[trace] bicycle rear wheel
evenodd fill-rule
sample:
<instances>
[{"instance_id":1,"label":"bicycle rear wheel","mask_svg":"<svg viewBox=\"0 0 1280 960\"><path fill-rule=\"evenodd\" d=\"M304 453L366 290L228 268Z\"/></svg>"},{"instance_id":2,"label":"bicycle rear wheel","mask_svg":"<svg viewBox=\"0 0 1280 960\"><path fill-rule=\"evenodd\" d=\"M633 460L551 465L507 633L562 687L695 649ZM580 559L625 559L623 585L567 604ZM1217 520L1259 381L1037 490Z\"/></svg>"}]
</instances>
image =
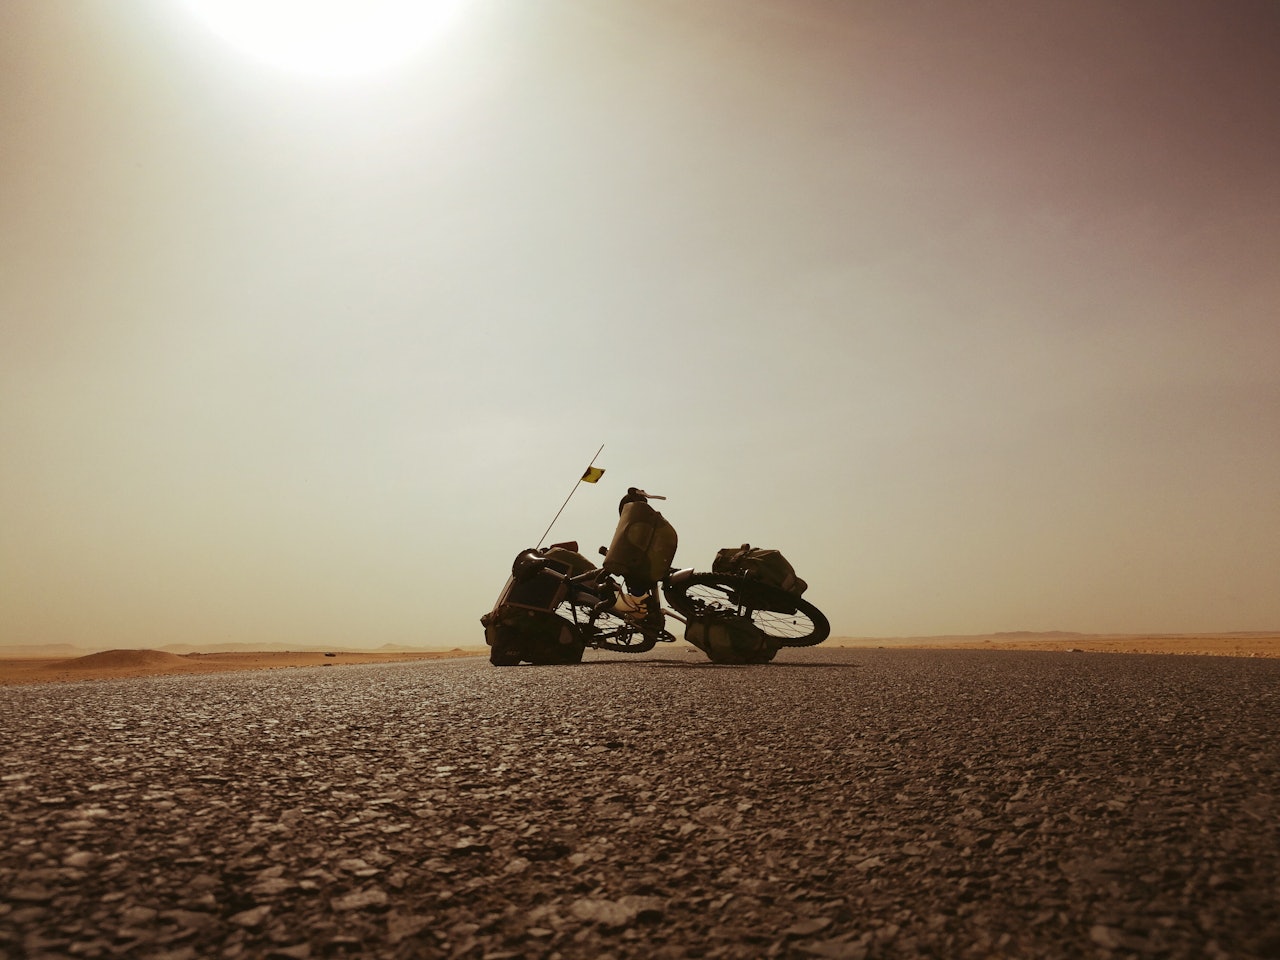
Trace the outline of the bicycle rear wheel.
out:
<instances>
[{"instance_id":1,"label":"bicycle rear wheel","mask_svg":"<svg viewBox=\"0 0 1280 960\"><path fill-rule=\"evenodd\" d=\"M763 633L783 646L799 647L819 644L830 635L830 626L826 616L811 603L778 588L736 576L711 573L695 573L667 583L663 588L667 602L678 612L687 617L705 617L720 613L727 613L748 619Z\"/></svg>"},{"instance_id":2,"label":"bicycle rear wheel","mask_svg":"<svg viewBox=\"0 0 1280 960\"><path fill-rule=\"evenodd\" d=\"M641 653L651 651L659 641L673 642L676 638L665 630L647 630L637 621L610 611L593 612L587 608L567 602L562 603L558 611L561 616L576 623L589 646L614 652Z\"/></svg>"}]
</instances>

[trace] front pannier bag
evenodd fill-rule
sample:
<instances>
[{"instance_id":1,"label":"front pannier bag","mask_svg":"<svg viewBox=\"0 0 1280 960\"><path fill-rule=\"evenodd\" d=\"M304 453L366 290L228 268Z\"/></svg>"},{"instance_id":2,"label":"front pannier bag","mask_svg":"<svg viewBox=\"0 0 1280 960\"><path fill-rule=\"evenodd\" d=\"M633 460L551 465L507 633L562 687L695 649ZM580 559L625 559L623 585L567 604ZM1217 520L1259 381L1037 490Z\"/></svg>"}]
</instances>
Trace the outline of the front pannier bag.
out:
<instances>
[{"instance_id":1,"label":"front pannier bag","mask_svg":"<svg viewBox=\"0 0 1280 960\"><path fill-rule=\"evenodd\" d=\"M747 543L739 547L724 548L718 551L712 566L712 572L738 576L779 588L798 597L807 589L807 583L796 575L793 567L778 550L752 547Z\"/></svg>"},{"instance_id":2,"label":"front pannier bag","mask_svg":"<svg viewBox=\"0 0 1280 960\"><path fill-rule=\"evenodd\" d=\"M773 660L779 648L777 641L768 637L748 620L732 616L715 617L691 617L686 624L684 636L685 640L702 650L712 662L728 664L754 664L767 663Z\"/></svg>"}]
</instances>

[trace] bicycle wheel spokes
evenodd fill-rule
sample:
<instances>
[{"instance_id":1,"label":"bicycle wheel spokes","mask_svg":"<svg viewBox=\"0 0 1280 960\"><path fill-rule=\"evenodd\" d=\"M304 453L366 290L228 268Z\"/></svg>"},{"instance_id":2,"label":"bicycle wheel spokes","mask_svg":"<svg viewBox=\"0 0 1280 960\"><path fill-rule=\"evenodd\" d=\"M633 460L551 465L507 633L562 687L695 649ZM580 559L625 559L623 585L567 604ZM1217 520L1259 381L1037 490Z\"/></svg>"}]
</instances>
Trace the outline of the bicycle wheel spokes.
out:
<instances>
[{"instance_id":1,"label":"bicycle wheel spokes","mask_svg":"<svg viewBox=\"0 0 1280 960\"><path fill-rule=\"evenodd\" d=\"M718 612L725 612L743 616L744 609L738 598L737 591L730 585L718 583L696 583L689 586L683 594L692 606L696 614L703 616Z\"/></svg>"},{"instance_id":2,"label":"bicycle wheel spokes","mask_svg":"<svg viewBox=\"0 0 1280 960\"><path fill-rule=\"evenodd\" d=\"M691 618L727 614L750 620L761 632L787 646L808 646L822 642L829 635L830 627L825 615L810 603L778 588L732 575L709 573L695 573L677 579L666 587L667 601L680 613Z\"/></svg>"},{"instance_id":3,"label":"bicycle wheel spokes","mask_svg":"<svg viewBox=\"0 0 1280 960\"><path fill-rule=\"evenodd\" d=\"M645 635L635 621L611 611L599 611L593 615L590 609L565 601L559 609L561 615L579 624L589 646L620 652L645 652L653 648L658 638Z\"/></svg>"},{"instance_id":4,"label":"bicycle wheel spokes","mask_svg":"<svg viewBox=\"0 0 1280 960\"><path fill-rule=\"evenodd\" d=\"M814 635L816 627L813 621L808 615L801 611L790 613L766 610L751 610L749 615L753 623L765 634L776 639L785 640L807 639Z\"/></svg>"},{"instance_id":5,"label":"bicycle wheel spokes","mask_svg":"<svg viewBox=\"0 0 1280 960\"><path fill-rule=\"evenodd\" d=\"M748 619L767 636L785 640L809 638L815 634L815 622L804 612L794 608L784 611L767 609L757 605L763 598L752 597L750 590L738 590L723 584L697 584L689 589L685 594L700 606L702 615L718 612L729 613Z\"/></svg>"}]
</instances>

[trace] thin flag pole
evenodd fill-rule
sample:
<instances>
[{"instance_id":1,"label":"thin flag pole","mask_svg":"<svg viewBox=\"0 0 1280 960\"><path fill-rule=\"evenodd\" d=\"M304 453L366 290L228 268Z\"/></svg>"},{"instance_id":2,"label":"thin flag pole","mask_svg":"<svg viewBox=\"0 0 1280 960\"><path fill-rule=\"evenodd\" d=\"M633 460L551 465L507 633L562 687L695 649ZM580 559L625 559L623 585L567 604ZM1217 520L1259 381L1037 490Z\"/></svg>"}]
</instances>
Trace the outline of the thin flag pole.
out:
<instances>
[{"instance_id":1,"label":"thin flag pole","mask_svg":"<svg viewBox=\"0 0 1280 960\"><path fill-rule=\"evenodd\" d=\"M600 453L603 449L604 444L602 443L596 454L592 458L587 469L579 479L575 481L574 485L565 501L555 515L534 549L539 549L554 525L583 480L589 473Z\"/></svg>"}]
</instances>

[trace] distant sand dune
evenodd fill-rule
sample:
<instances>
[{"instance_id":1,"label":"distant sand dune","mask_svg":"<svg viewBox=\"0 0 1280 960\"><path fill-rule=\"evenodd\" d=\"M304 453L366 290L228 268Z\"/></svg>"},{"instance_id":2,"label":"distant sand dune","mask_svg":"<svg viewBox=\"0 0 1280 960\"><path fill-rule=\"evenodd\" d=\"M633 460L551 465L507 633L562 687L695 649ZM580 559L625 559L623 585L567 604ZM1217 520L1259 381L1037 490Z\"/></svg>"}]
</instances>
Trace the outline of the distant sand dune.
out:
<instances>
[{"instance_id":1,"label":"distant sand dune","mask_svg":"<svg viewBox=\"0 0 1280 960\"><path fill-rule=\"evenodd\" d=\"M62 669L84 670L182 667L187 661L175 654L149 649L113 649L62 661L59 665Z\"/></svg>"}]
</instances>

